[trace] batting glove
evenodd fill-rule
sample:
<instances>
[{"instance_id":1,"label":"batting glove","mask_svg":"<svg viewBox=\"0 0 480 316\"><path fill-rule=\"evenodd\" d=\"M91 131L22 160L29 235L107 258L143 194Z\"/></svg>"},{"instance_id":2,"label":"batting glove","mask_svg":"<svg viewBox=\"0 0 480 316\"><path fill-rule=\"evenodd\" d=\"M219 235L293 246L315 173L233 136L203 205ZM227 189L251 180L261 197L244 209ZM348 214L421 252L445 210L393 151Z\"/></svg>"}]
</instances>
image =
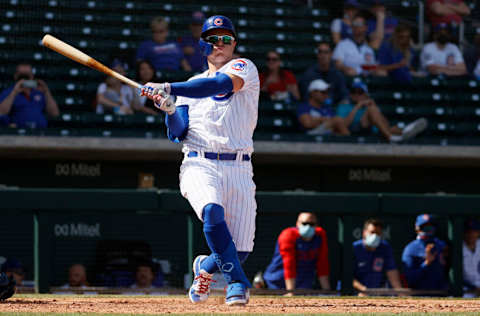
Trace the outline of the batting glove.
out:
<instances>
[{"instance_id":1,"label":"batting glove","mask_svg":"<svg viewBox=\"0 0 480 316\"><path fill-rule=\"evenodd\" d=\"M162 92L168 95L170 95L170 84L166 82L167 83L156 83L148 82L142 87L141 92L141 96L146 96L151 99L156 95L160 94Z\"/></svg>"},{"instance_id":2,"label":"batting glove","mask_svg":"<svg viewBox=\"0 0 480 316\"><path fill-rule=\"evenodd\" d=\"M170 96L164 92L162 90L160 93L153 96L154 105L159 109L165 112L170 115L171 115L176 112L176 107L174 102Z\"/></svg>"}]
</instances>

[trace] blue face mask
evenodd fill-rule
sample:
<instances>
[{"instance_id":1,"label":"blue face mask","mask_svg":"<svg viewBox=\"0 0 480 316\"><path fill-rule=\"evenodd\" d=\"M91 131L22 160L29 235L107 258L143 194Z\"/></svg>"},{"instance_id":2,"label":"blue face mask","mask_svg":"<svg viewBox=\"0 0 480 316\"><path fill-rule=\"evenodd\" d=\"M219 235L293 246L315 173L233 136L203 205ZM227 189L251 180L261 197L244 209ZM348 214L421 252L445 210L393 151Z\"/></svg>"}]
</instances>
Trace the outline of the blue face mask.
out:
<instances>
[{"instance_id":1,"label":"blue face mask","mask_svg":"<svg viewBox=\"0 0 480 316\"><path fill-rule=\"evenodd\" d=\"M375 234L369 234L364 240L365 247L366 246L370 248L376 248L379 246L381 241L381 237L379 235Z\"/></svg>"},{"instance_id":2,"label":"blue face mask","mask_svg":"<svg viewBox=\"0 0 480 316\"><path fill-rule=\"evenodd\" d=\"M430 225L423 227L419 233L418 232L418 237L421 239L428 239L432 238L435 234L435 227Z\"/></svg>"},{"instance_id":3,"label":"blue face mask","mask_svg":"<svg viewBox=\"0 0 480 316\"><path fill-rule=\"evenodd\" d=\"M299 232L302 238L307 239L309 239L313 237L315 232L315 230L314 226L308 225L300 225L298 229L299 229Z\"/></svg>"}]
</instances>

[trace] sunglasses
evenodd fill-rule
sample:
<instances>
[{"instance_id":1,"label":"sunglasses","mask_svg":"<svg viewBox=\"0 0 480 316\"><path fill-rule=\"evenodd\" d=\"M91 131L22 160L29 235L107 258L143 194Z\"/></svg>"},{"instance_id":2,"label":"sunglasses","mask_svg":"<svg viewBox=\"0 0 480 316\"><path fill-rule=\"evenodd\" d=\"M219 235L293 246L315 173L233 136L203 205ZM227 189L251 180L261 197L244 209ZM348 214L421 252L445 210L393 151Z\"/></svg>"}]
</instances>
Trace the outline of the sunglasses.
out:
<instances>
[{"instance_id":1,"label":"sunglasses","mask_svg":"<svg viewBox=\"0 0 480 316\"><path fill-rule=\"evenodd\" d=\"M233 36L227 35L221 35L223 36L215 35L210 35L205 38L205 41L212 44L216 44L221 40L226 45L231 45L232 43L235 39Z\"/></svg>"},{"instance_id":2,"label":"sunglasses","mask_svg":"<svg viewBox=\"0 0 480 316\"><path fill-rule=\"evenodd\" d=\"M269 61L279 61L280 59L276 57L267 57L266 60Z\"/></svg>"},{"instance_id":3,"label":"sunglasses","mask_svg":"<svg viewBox=\"0 0 480 316\"><path fill-rule=\"evenodd\" d=\"M301 222L302 225L305 225L316 226L316 223L314 222Z\"/></svg>"}]
</instances>

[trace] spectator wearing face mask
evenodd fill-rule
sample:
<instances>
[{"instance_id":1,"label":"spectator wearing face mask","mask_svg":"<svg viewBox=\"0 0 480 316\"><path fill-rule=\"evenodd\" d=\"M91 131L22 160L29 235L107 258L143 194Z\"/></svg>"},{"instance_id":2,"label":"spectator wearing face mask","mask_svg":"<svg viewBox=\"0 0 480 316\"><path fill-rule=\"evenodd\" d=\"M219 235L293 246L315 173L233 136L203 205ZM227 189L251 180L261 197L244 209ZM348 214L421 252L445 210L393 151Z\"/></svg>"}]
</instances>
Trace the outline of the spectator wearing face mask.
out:
<instances>
[{"instance_id":1,"label":"spectator wearing face mask","mask_svg":"<svg viewBox=\"0 0 480 316\"><path fill-rule=\"evenodd\" d=\"M322 289L326 290L330 290L329 275L328 246L326 234L325 230L319 226L315 214L308 212L303 212L299 214L295 227L289 227L282 231L278 238L273 258L266 270L263 277L268 288L294 290L299 288L308 289L312 288L317 277Z\"/></svg>"},{"instance_id":2,"label":"spectator wearing face mask","mask_svg":"<svg viewBox=\"0 0 480 316\"><path fill-rule=\"evenodd\" d=\"M457 45L451 42L451 34L448 25L444 24L440 24L435 27L434 37L434 41L426 44L423 48L420 57L422 68L432 75L459 76L467 75L467 69L461 52Z\"/></svg>"},{"instance_id":3,"label":"spectator wearing face mask","mask_svg":"<svg viewBox=\"0 0 480 316\"><path fill-rule=\"evenodd\" d=\"M416 218L415 227L417 238L406 246L402 255L402 260L409 288L420 290L448 290L448 283L447 275L449 269L447 263L448 249L445 242L435 237L435 225L431 214L421 214Z\"/></svg>"},{"instance_id":4,"label":"spectator wearing face mask","mask_svg":"<svg viewBox=\"0 0 480 316\"><path fill-rule=\"evenodd\" d=\"M371 288L379 288L384 287L387 278L393 288L396 289L402 288L398 271L395 264L390 244L385 240L382 239L383 224L380 220L372 218L365 221L363 229L363 238L353 243L354 255L354 276L353 287L359 292L359 296L365 296L365 291Z\"/></svg>"}]
</instances>

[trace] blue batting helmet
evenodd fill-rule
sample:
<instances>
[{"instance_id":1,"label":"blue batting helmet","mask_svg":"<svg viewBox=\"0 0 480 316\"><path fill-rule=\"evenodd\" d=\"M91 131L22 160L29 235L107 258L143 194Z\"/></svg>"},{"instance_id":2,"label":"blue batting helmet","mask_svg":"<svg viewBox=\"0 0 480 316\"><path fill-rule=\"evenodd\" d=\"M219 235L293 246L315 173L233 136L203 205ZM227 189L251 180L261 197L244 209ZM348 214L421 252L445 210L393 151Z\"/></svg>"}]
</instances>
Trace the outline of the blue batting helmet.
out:
<instances>
[{"instance_id":1,"label":"blue batting helmet","mask_svg":"<svg viewBox=\"0 0 480 316\"><path fill-rule=\"evenodd\" d=\"M202 31L200 41L199 39L199 44L202 51L205 56L210 55L213 49L213 45L203 40L204 35L209 31L215 29L223 29L227 30L231 32L235 38L237 38L235 29L233 24L230 19L224 16L220 15L215 15L208 18L204 23L202 27Z\"/></svg>"}]
</instances>

